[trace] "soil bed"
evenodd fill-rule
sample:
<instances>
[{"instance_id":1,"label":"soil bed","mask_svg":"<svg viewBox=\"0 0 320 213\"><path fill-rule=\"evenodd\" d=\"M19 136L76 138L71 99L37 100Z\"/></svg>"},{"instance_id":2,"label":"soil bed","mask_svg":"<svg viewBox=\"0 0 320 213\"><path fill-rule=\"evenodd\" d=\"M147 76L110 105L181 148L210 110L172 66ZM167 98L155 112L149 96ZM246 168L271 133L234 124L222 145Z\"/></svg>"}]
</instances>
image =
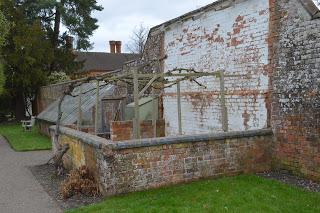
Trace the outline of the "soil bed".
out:
<instances>
[{"instance_id":1,"label":"soil bed","mask_svg":"<svg viewBox=\"0 0 320 213\"><path fill-rule=\"evenodd\" d=\"M256 175L271 179L277 180L284 183L291 185L297 186L297 187L305 189L309 191L316 192L320 192L320 183L319 183L293 175L291 172L284 170L280 170L276 171L272 171L270 172L259 173Z\"/></svg>"},{"instance_id":2,"label":"soil bed","mask_svg":"<svg viewBox=\"0 0 320 213\"><path fill-rule=\"evenodd\" d=\"M61 177L56 175L54 167L51 165L40 165L38 166L30 167L30 169L33 174L36 178L38 182L42 185L44 189L61 207L64 210L75 208L95 203L99 202L103 200L103 196L97 197L88 197L84 195L76 195L66 200L63 200L59 190L62 180L63 182L66 177L67 176L63 176Z\"/></svg>"}]
</instances>

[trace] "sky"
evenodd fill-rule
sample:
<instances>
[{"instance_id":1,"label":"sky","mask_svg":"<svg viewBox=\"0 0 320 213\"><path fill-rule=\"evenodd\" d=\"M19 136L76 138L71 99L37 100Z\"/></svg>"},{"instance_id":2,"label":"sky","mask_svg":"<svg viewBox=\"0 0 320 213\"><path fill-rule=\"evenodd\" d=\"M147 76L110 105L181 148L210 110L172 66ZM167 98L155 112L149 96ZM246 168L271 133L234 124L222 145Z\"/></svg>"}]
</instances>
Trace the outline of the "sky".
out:
<instances>
[{"instance_id":1,"label":"sky","mask_svg":"<svg viewBox=\"0 0 320 213\"><path fill-rule=\"evenodd\" d=\"M149 28L157 25L188 12L211 3L216 0L97 0L98 3L104 7L103 11L94 13L93 16L98 19L99 28L94 33L90 40L93 44L93 49L89 51L102 52L109 52L109 40L120 40L123 44L123 52L127 52L125 47L129 40L135 28L139 27L141 24Z\"/></svg>"}]
</instances>

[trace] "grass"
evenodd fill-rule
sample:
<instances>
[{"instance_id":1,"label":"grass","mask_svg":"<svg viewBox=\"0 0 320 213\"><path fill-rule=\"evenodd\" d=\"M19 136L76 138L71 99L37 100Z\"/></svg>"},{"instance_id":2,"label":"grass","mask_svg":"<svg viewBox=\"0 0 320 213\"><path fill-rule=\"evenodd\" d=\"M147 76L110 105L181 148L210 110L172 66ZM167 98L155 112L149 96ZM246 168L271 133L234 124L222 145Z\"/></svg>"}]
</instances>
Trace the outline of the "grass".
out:
<instances>
[{"instance_id":1,"label":"grass","mask_svg":"<svg viewBox=\"0 0 320 213\"><path fill-rule=\"evenodd\" d=\"M31 132L29 132L23 131L21 124L1 124L0 127L0 134L6 138L8 142L15 151L29 151L42 150L46 150L51 149L51 144L50 140L47 136L41 135L38 131L37 127L34 127Z\"/></svg>"},{"instance_id":2,"label":"grass","mask_svg":"<svg viewBox=\"0 0 320 213\"><path fill-rule=\"evenodd\" d=\"M209 212L269 212L295 212L299 213L308 212L320 212L320 193L315 193L307 191L275 181L252 175L242 175L240 176L223 178L215 180L202 181L159 189L133 193L127 195L108 198L101 203L67 211L69 213L87 213L122 212L134 212L138 213L145 212Z\"/></svg>"}]
</instances>

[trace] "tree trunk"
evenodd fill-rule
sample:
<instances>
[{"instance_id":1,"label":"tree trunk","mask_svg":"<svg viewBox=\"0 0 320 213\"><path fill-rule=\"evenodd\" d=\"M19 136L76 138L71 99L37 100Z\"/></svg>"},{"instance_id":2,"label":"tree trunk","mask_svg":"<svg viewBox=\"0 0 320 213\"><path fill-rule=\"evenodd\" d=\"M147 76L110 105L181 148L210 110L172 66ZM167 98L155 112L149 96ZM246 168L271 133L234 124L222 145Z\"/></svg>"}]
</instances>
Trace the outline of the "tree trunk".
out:
<instances>
[{"instance_id":1,"label":"tree trunk","mask_svg":"<svg viewBox=\"0 0 320 213\"><path fill-rule=\"evenodd\" d=\"M40 110L38 104L38 98L39 100L38 93L32 101L32 112L33 116L35 116L39 114L40 112Z\"/></svg>"},{"instance_id":2,"label":"tree trunk","mask_svg":"<svg viewBox=\"0 0 320 213\"><path fill-rule=\"evenodd\" d=\"M26 118L25 113L25 104L23 95L19 93L18 95L17 93L13 100L13 106L16 120L20 121L21 120L25 119Z\"/></svg>"},{"instance_id":3,"label":"tree trunk","mask_svg":"<svg viewBox=\"0 0 320 213\"><path fill-rule=\"evenodd\" d=\"M60 8L61 10L61 5L62 3L56 6L56 11L54 23L54 31L53 44L54 48L57 48L59 43L59 37L60 29L61 15Z\"/></svg>"}]
</instances>

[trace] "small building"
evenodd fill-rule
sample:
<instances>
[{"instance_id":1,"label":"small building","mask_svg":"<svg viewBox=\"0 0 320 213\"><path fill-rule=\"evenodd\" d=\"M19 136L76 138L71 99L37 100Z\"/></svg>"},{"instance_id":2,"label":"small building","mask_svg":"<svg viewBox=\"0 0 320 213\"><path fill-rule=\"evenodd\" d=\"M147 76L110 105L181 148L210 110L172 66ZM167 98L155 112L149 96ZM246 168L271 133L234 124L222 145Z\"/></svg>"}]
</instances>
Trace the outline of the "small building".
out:
<instances>
[{"instance_id":1,"label":"small building","mask_svg":"<svg viewBox=\"0 0 320 213\"><path fill-rule=\"evenodd\" d=\"M112 85L107 85L105 82L101 81L99 87L99 96L96 89L96 83L94 82L82 84L81 88L79 87L75 88L71 96L69 95L65 96L61 106L62 116L60 121L61 125L66 126L86 132L93 133L93 134L98 133L101 135L106 135L110 134L110 122L116 120L123 120L124 114L123 107L126 103L124 98L125 94L121 95L124 91L117 87ZM38 121L41 133L49 136L49 127L56 124L58 115L59 98L52 103L43 111L37 116L37 121ZM97 124L95 120L96 116L96 112L97 96L99 97L98 104L99 120ZM119 117L113 117L116 113ZM98 123L97 130L95 130L95 127ZM124 99L124 103L120 101Z\"/></svg>"}]
</instances>

